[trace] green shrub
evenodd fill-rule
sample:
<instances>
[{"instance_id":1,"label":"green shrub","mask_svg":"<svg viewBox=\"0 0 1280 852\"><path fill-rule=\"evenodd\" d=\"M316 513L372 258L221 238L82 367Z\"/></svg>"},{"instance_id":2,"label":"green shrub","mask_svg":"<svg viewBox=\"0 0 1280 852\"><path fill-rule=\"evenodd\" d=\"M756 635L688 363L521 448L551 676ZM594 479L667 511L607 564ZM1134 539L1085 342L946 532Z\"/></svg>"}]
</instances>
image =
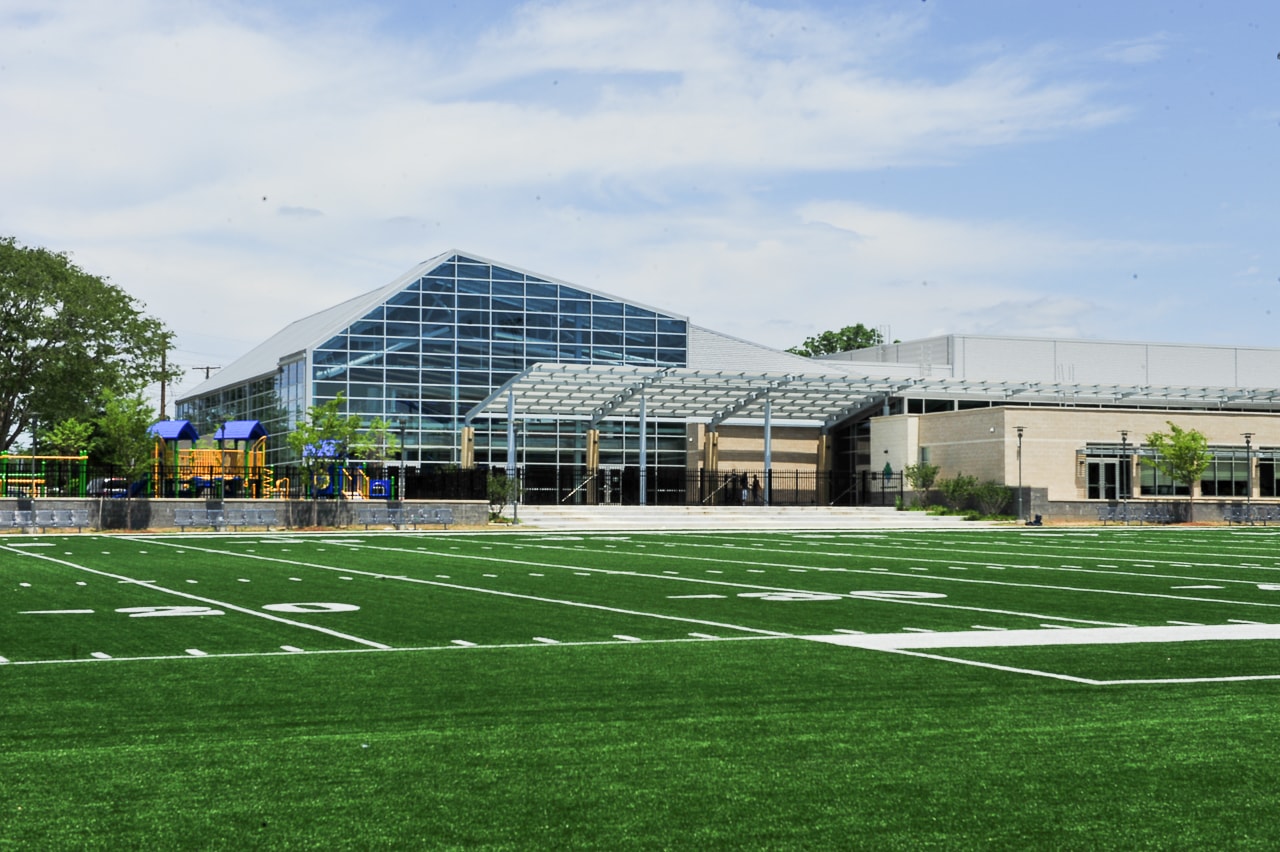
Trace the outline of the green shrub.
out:
<instances>
[{"instance_id":1,"label":"green shrub","mask_svg":"<svg viewBox=\"0 0 1280 852\"><path fill-rule=\"evenodd\" d=\"M938 477L939 467L925 462L916 464L907 466L903 472L904 477L915 493L917 505L928 506L929 492Z\"/></svg>"},{"instance_id":2,"label":"green shrub","mask_svg":"<svg viewBox=\"0 0 1280 852\"><path fill-rule=\"evenodd\" d=\"M941 493L945 504L953 511L959 511L963 509L977 487L978 482L976 477L959 473L955 477L939 479L937 483L937 488Z\"/></svg>"},{"instance_id":3,"label":"green shrub","mask_svg":"<svg viewBox=\"0 0 1280 852\"><path fill-rule=\"evenodd\" d=\"M1012 499L1012 492L1010 488L993 480L988 480L976 486L972 492L972 497L980 512L987 516L998 515L1006 508Z\"/></svg>"}]
</instances>

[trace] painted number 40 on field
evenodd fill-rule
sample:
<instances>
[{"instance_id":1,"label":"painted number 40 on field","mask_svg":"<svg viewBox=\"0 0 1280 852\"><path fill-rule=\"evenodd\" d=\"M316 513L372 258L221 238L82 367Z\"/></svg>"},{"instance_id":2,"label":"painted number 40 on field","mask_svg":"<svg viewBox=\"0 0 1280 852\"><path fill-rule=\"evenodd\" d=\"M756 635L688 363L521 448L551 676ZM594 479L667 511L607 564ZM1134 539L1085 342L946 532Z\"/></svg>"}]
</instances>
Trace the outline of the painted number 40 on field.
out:
<instances>
[{"instance_id":1,"label":"painted number 40 on field","mask_svg":"<svg viewBox=\"0 0 1280 852\"><path fill-rule=\"evenodd\" d=\"M748 598L756 598L769 601L825 601L838 600L846 597L889 600L932 599L946 598L945 594L932 592L914 591L853 591L845 595L826 593L778 590L774 591L740 593L737 597Z\"/></svg>"},{"instance_id":2,"label":"painted number 40 on field","mask_svg":"<svg viewBox=\"0 0 1280 852\"><path fill-rule=\"evenodd\" d=\"M117 608L114 612L134 618L159 617L193 617L226 615L225 611L214 607L198 605L161 605ZM262 610L279 613L303 614L359 611L359 606L350 604L326 602L300 602L263 605ZM22 614L90 614L93 610L63 610L57 611L27 612Z\"/></svg>"}]
</instances>

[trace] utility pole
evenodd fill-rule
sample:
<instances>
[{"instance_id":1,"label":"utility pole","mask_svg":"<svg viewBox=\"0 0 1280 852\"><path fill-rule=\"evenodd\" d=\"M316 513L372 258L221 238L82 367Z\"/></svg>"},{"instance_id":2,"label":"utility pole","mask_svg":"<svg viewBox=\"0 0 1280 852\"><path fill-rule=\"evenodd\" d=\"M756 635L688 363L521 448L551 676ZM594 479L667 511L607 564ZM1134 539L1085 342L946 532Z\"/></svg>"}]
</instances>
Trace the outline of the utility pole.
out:
<instances>
[{"instance_id":1,"label":"utility pole","mask_svg":"<svg viewBox=\"0 0 1280 852\"><path fill-rule=\"evenodd\" d=\"M167 350L161 352L160 371L160 394L159 419L163 421L168 419L166 413L166 397L167 375Z\"/></svg>"}]
</instances>

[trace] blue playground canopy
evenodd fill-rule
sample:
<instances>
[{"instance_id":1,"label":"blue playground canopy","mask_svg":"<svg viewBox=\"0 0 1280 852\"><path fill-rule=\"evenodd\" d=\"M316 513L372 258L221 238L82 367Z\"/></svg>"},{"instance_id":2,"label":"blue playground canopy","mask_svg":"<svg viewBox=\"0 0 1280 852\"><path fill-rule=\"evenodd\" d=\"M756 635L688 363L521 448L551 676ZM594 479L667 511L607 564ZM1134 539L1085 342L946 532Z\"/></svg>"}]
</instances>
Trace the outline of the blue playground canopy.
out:
<instances>
[{"instance_id":1,"label":"blue playground canopy","mask_svg":"<svg viewBox=\"0 0 1280 852\"><path fill-rule=\"evenodd\" d=\"M198 440L199 434L188 420L164 420L156 423L149 427L148 432L153 435L162 439L167 442L177 440L188 440L193 441Z\"/></svg>"},{"instance_id":2,"label":"blue playground canopy","mask_svg":"<svg viewBox=\"0 0 1280 852\"><path fill-rule=\"evenodd\" d=\"M256 420L239 420L226 422L214 435L214 440L253 441L267 436L267 432L260 422Z\"/></svg>"}]
</instances>

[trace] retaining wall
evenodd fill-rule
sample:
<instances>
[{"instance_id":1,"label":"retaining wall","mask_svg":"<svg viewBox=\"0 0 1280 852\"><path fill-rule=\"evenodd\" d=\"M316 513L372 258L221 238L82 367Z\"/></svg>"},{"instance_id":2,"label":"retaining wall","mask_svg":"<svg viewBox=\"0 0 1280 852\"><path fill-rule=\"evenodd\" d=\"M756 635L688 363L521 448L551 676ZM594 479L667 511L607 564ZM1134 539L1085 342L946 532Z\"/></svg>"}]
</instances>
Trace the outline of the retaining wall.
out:
<instances>
[{"instance_id":1,"label":"retaining wall","mask_svg":"<svg viewBox=\"0 0 1280 852\"><path fill-rule=\"evenodd\" d=\"M218 509L247 508L275 510L280 528L292 529L364 527L357 522L356 511L358 506L376 504L410 507L439 507L452 509L456 525L469 527L486 526L489 521L489 505L487 501L407 501L387 504L380 501L319 500L315 501L229 499L220 501L181 499L88 499L66 498L26 499L4 498L0 500L0 512L30 509L89 509L90 530L155 530L176 529L175 511L179 509Z\"/></svg>"}]
</instances>

